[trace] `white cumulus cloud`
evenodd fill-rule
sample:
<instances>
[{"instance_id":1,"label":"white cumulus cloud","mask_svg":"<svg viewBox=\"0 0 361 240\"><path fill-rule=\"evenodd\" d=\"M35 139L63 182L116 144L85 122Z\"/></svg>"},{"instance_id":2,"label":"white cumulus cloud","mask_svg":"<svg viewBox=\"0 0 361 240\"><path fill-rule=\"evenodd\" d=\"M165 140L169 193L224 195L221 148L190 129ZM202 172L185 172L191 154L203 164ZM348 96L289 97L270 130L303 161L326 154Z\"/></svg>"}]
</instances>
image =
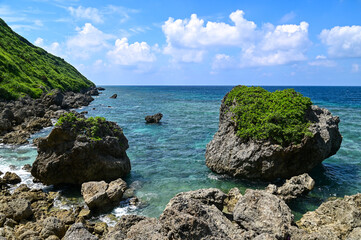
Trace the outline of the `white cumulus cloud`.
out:
<instances>
[{"instance_id":1,"label":"white cumulus cloud","mask_svg":"<svg viewBox=\"0 0 361 240\"><path fill-rule=\"evenodd\" d=\"M115 36L103 32L95 27L91 23L87 23L81 28L77 28L78 34L68 39L67 46L68 50L72 56L87 59L91 53L100 51L100 50L111 47L108 41L115 38Z\"/></svg>"},{"instance_id":2,"label":"white cumulus cloud","mask_svg":"<svg viewBox=\"0 0 361 240\"><path fill-rule=\"evenodd\" d=\"M208 21L206 24L203 19L199 19L196 14L192 14L190 19L176 19L170 18L163 24L162 29L166 38L167 44L163 52L172 56L174 61L193 62L201 62L205 54L213 48L229 47L234 48L240 52L241 56L239 67L249 66L272 65L284 64L296 61L302 61L306 59L305 52L310 44L308 37L308 23L302 22L298 25L282 25L274 26L271 24L265 24L262 28L258 28L255 23L244 18L244 12L240 10L231 13L229 17L233 24L229 24L224 22L214 22ZM223 54L215 57L214 66L221 66L216 62L220 62L219 56Z\"/></svg>"},{"instance_id":3,"label":"white cumulus cloud","mask_svg":"<svg viewBox=\"0 0 361 240\"><path fill-rule=\"evenodd\" d=\"M114 48L107 53L108 57L116 64L129 66L131 65L135 65L139 63L145 63L154 62L156 59L155 55L151 51L151 47L145 42L135 42L129 45L128 38L116 39Z\"/></svg>"},{"instance_id":4,"label":"white cumulus cloud","mask_svg":"<svg viewBox=\"0 0 361 240\"><path fill-rule=\"evenodd\" d=\"M337 26L331 29L323 29L320 35L320 38L323 44L325 44L328 48L328 53L330 57L342 58L346 58L361 57L361 26L344 26L343 27Z\"/></svg>"},{"instance_id":5,"label":"white cumulus cloud","mask_svg":"<svg viewBox=\"0 0 361 240\"><path fill-rule=\"evenodd\" d=\"M68 10L72 16L76 18L81 19L89 20L95 23L102 23L104 22L102 16L97 8L92 8L90 7L86 8L84 7L80 6L77 8L69 7Z\"/></svg>"},{"instance_id":6,"label":"white cumulus cloud","mask_svg":"<svg viewBox=\"0 0 361 240\"><path fill-rule=\"evenodd\" d=\"M38 37L34 42L35 45L44 49L50 53L52 53L54 55L64 57L64 53L63 53L59 43L58 42L54 42L49 45L47 45L44 43L44 39Z\"/></svg>"}]
</instances>

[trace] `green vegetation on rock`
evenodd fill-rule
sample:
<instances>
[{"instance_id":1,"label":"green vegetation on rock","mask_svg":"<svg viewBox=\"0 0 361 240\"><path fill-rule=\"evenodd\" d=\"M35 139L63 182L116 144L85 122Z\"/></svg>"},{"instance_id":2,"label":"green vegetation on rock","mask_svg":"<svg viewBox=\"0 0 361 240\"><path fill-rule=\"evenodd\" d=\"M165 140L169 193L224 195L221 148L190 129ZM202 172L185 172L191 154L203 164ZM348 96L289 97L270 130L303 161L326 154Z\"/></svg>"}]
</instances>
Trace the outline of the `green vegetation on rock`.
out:
<instances>
[{"instance_id":1,"label":"green vegetation on rock","mask_svg":"<svg viewBox=\"0 0 361 240\"><path fill-rule=\"evenodd\" d=\"M94 117L84 118L78 117L73 113L67 113L60 117L58 121L55 125L56 126L64 128L70 128L72 133L74 133L77 135L83 135L90 138L91 140L96 141L102 140L103 137L108 136L116 136L119 140L121 133L122 135L122 130L114 123L108 121L103 117Z\"/></svg>"},{"instance_id":2,"label":"green vegetation on rock","mask_svg":"<svg viewBox=\"0 0 361 240\"><path fill-rule=\"evenodd\" d=\"M41 48L35 46L21 36L11 30L11 29L0 17L0 99L16 99L22 96L27 95L34 98L40 97L43 92L47 92L52 89L58 89L66 91L72 91L76 92L95 85L85 77L63 59L55 56L47 52Z\"/></svg>"},{"instance_id":3,"label":"green vegetation on rock","mask_svg":"<svg viewBox=\"0 0 361 240\"><path fill-rule=\"evenodd\" d=\"M308 128L311 123L305 119L306 110L312 105L311 99L306 97L292 89L287 89L280 91L270 92L260 87L237 86L229 93L226 99L225 104L230 107L230 111L234 113L234 118L237 128L237 135L241 138L245 139L266 140L285 146L291 144L298 144L306 136L313 136Z\"/></svg>"}]
</instances>

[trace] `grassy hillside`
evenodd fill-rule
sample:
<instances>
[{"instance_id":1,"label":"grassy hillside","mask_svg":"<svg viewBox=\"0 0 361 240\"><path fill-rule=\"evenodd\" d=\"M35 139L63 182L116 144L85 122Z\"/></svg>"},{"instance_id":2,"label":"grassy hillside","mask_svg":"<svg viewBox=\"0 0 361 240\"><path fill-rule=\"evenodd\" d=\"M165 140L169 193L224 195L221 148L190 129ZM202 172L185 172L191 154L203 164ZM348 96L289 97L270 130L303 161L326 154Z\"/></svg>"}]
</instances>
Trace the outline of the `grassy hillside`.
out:
<instances>
[{"instance_id":1,"label":"grassy hillside","mask_svg":"<svg viewBox=\"0 0 361 240\"><path fill-rule=\"evenodd\" d=\"M7 99L16 99L21 96L28 95L34 98L40 97L42 93L56 88L63 90L80 91L80 90L95 85L85 77L63 59L55 56L47 52L41 48L35 46L21 36L11 30L11 29L0 17L0 98Z\"/></svg>"}]
</instances>

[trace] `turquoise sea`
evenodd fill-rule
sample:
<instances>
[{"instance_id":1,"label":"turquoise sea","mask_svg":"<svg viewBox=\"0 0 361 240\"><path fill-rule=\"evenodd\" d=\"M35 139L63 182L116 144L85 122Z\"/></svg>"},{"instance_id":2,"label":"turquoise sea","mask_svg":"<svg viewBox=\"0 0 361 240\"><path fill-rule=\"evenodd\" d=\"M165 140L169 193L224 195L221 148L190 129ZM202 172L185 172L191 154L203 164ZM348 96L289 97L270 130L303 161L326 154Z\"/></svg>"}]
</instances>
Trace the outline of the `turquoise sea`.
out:
<instances>
[{"instance_id":1,"label":"turquoise sea","mask_svg":"<svg viewBox=\"0 0 361 240\"><path fill-rule=\"evenodd\" d=\"M137 208L131 208L123 204L112 212L118 216L131 213L155 217L159 216L170 199L179 192L212 187L220 188L226 192L233 187L239 187L242 192L247 188L264 188L268 183L237 180L213 173L205 166L205 151L206 145L212 138L218 127L219 109L222 98L232 87L227 86L105 86L106 90L100 95L88 106L76 111L89 111L88 116L103 116L109 120L117 122L123 129L130 146L127 152L131 161L132 169L131 173L125 180L136 189L136 194L143 204ZM341 148L336 155L326 160L310 173L316 181L315 189L306 197L301 198L290 205L297 218L307 211L316 209L322 202L331 197L341 197L361 192L361 87L292 87L304 95L311 98L314 104L327 108L341 119L340 128L343 139ZM36 149L31 144L19 147L0 145L0 169L3 173L11 168L22 177L23 181L33 187L45 187L40 184L33 184L30 174L20 169L23 165L34 161L37 154ZM160 112L164 115L160 124L145 124L144 116ZM50 129L46 129L32 137L44 136L49 133ZM271 91L288 87L264 87ZM115 99L108 98L114 94L119 96Z\"/></svg>"}]
</instances>

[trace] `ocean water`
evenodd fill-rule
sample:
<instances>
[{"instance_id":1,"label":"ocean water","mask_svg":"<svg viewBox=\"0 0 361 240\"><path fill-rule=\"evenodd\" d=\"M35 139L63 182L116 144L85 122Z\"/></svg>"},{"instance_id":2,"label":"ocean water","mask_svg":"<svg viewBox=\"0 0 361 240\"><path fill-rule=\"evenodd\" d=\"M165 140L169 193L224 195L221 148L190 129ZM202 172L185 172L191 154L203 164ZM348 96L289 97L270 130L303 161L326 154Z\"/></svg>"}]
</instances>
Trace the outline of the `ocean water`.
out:
<instances>
[{"instance_id":1,"label":"ocean water","mask_svg":"<svg viewBox=\"0 0 361 240\"><path fill-rule=\"evenodd\" d=\"M202 188L216 187L226 192L233 187L237 187L243 192L248 188L264 188L268 183L237 180L211 172L205 165L205 151L206 145L212 138L218 127L219 109L222 98L233 87L229 86L120 86L105 86L106 90L88 106L77 111L89 111L88 116L103 116L109 120L117 122L122 128L130 146L127 152L131 161L132 171L125 180L136 189L136 194L142 203L140 207L136 208L122 204L112 212L118 216L125 214L139 214L152 217L158 217L164 209L169 200L177 193ZM327 108L341 119L340 128L343 139L341 148L336 155L326 160L318 167L311 172L311 176L316 180L316 187L308 196L300 198L290 205L297 219L307 211L315 209L324 201L331 197L341 197L361 192L361 87L292 87L297 91L311 98L314 104ZM19 174L26 183L33 187L45 187L40 184L33 184L30 174L20 169L23 165L34 161L37 154L36 149L30 144L22 147L0 146L0 170L4 172L11 169ZM145 124L144 116L160 112L164 115L160 124ZM31 138L47 135L51 129L46 129ZM271 91L288 87L264 87ZM119 96L115 99L108 98L114 94Z\"/></svg>"}]
</instances>

